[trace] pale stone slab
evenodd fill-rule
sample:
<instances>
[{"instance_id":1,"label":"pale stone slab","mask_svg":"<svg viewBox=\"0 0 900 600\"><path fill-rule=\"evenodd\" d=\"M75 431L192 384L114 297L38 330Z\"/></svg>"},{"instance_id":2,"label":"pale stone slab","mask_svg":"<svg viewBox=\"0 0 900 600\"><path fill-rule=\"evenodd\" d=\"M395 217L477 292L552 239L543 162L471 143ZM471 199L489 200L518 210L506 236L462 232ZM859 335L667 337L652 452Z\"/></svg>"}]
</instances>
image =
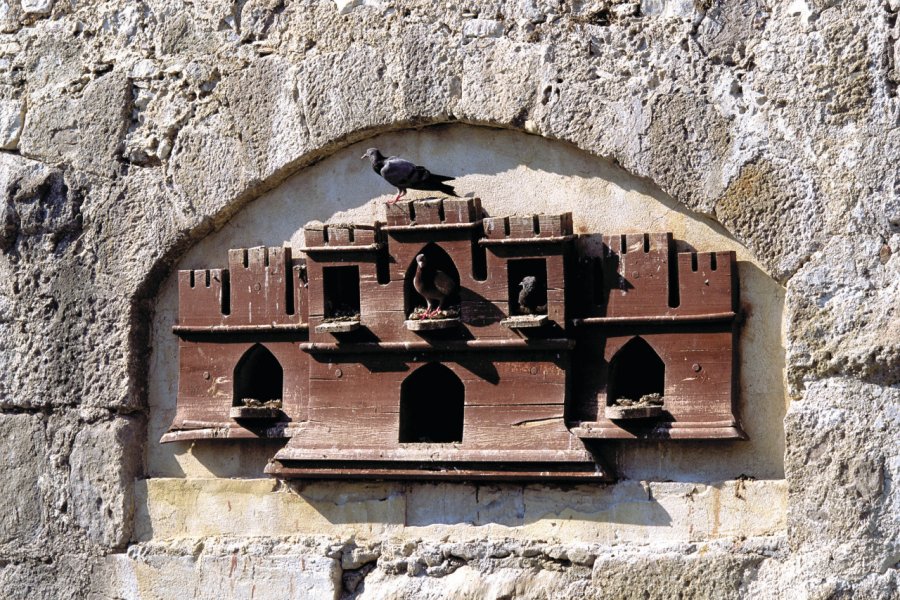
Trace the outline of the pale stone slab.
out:
<instances>
[{"instance_id":1,"label":"pale stone slab","mask_svg":"<svg viewBox=\"0 0 900 600\"><path fill-rule=\"evenodd\" d=\"M109 594L110 598L173 600L188 598L200 600L219 600L223 598L264 598L292 600L336 600L340 596L341 580L341 568L333 558L303 552L303 545L288 553L271 548L264 554L243 552L240 545L236 545L233 552L217 554L207 551L198 556L149 551L136 557L120 554L107 557L96 575L93 585L97 591Z\"/></svg>"},{"instance_id":2,"label":"pale stone slab","mask_svg":"<svg viewBox=\"0 0 900 600\"><path fill-rule=\"evenodd\" d=\"M143 541L215 535L274 536L313 534L344 536L351 532L360 539L377 539L384 536L413 539L465 538L472 535L496 535L523 540L553 539L574 542L670 542L711 540L726 537L776 535L786 528L786 486L784 481L734 481L712 484L622 482L611 486L572 486L564 488L544 486L432 484L409 486L403 484L334 482L287 486L265 479L240 480L156 478L138 484L137 539Z\"/></svg>"},{"instance_id":3,"label":"pale stone slab","mask_svg":"<svg viewBox=\"0 0 900 600\"><path fill-rule=\"evenodd\" d=\"M24 123L25 117L25 103L21 100L0 100L0 148L7 150L12 150L17 148Z\"/></svg>"}]
</instances>

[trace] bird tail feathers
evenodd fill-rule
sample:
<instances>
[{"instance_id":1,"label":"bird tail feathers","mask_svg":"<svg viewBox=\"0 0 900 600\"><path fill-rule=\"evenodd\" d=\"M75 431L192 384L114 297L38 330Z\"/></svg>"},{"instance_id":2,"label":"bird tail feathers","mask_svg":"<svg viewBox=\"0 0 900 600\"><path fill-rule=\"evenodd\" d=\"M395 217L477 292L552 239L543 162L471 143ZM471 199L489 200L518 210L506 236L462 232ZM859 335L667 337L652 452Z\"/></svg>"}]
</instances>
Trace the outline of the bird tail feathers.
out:
<instances>
[{"instance_id":1,"label":"bird tail feathers","mask_svg":"<svg viewBox=\"0 0 900 600\"><path fill-rule=\"evenodd\" d=\"M439 183L434 187L434 191L438 191L443 193L452 197L457 197L454 187L443 183Z\"/></svg>"}]
</instances>

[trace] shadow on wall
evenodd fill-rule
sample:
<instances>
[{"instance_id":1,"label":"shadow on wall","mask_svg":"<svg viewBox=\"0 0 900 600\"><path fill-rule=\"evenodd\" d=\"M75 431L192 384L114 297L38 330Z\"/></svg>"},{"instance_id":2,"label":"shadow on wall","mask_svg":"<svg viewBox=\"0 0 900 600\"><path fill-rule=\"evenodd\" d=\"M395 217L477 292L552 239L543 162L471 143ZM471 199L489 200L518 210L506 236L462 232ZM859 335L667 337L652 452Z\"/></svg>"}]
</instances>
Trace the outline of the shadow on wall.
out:
<instances>
[{"instance_id":1,"label":"shadow on wall","mask_svg":"<svg viewBox=\"0 0 900 600\"><path fill-rule=\"evenodd\" d=\"M302 225L313 220L337 222L385 220L383 204L396 194L396 189L375 174L369 162L359 158L368 146L376 146L386 153L398 155L425 166L434 172L457 177L454 181L458 196L479 196L487 215L574 212L578 231L590 231L579 225L578 208L605 211L611 225L602 232L656 230L655 215L644 213L651 220L641 221L620 212L629 205L623 196L636 195L657 201L658 207L693 220L699 219L718 234L728 237L727 231L714 220L691 212L648 181L631 175L607 161L590 155L569 144L513 131L461 125L438 125L422 129L389 133L352 145L305 169L253 202L233 219L229 226L209 237L218 238L230 230L240 230L239 246L276 245L288 240L302 246ZM406 198L433 197L433 192L410 190ZM198 255L192 249L181 261Z\"/></svg>"},{"instance_id":2,"label":"shadow on wall","mask_svg":"<svg viewBox=\"0 0 900 600\"><path fill-rule=\"evenodd\" d=\"M660 481L705 482L732 479L742 475L763 479L783 479L783 418L787 407L783 381L784 355L780 337L784 290L755 264L754 258L717 223L688 211L651 184L570 145L512 131L457 125L390 133L348 147L297 174L244 208L223 229L198 242L179 262L177 269L224 267L228 248L289 243L296 247L303 246L303 225L311 220L371 222L384 219L383 203L395 193L360 157L367 147L376 146L386 153L401 154L439 173L457 176L457 193L479 196L491 215L572 212L576 231L600 233L671 231L676 239L699 251L735 249L739 262L742 302L749 315L741 334L740 415L751 440L743 442L598 443L599 454L614 466L621 479ZM177 341L171 330L177 315L176 275L172 275L162 286L155 305L149 389L150 411L147 470L150 477L261 477L265 462L282 444L278 442L248 443L228 441L158 444L174 413L178 374ZM456 494L481 498L503 489L502 504L531 495L562 494L574 497L589 496L592 485L550 489L544 486L458 486ZM444 518L433 512L414 510L418 498L426 498L427 484L391 487L407 494L410 512L465 523L479 501L460 513L449 500ZM302 488L311 503L331 488L314 485ZM426 195L411 190L410 198ZM445 494L435 492L434 503Z\"/></svg>"},{"instance_id":3,"label":"shadow on wall","mask_svg":"<svg viewBox=\"0 0 900 600\"><path fill-rule=\"evenodd\" d=\"M394 498L403 510L386 512L388 524L421 527L436 525L455 525L520 527L534 524L546 519L577 519L582 522L659 527L671 525L672 518L666 509L649 494L648 489L640 483L631 481L600 488L596 485L547 485L423 483L361 483L352 491L343 487L336 493L334 482L288 482L287 487L333 526L371 522L372 512L347 510L348 503L363 507L368 501L389 502Z\"/></svg>"}]
</instances>

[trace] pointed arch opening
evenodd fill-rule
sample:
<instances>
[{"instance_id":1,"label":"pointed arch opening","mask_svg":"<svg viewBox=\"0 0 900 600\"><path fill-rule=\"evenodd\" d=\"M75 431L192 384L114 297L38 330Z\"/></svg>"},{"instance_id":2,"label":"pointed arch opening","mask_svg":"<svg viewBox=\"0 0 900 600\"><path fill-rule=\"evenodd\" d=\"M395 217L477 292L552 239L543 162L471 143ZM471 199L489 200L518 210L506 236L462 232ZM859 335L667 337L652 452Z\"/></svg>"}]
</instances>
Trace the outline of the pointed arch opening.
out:
<instances>
[{"instance_id":1,"label":"pointed arch opening","mask_svg":"<svg viewBox=\"0 0 900 600\"><path fill-rule=\"evenodd\" d=\"M439 363L431 363L421 367L407 377L401 385L400 402L399 443L447 443L462 442L463 436L465 386L457 375L449 368Z\"/></svg>"},{"instance_id":2,"label":"pointed arch opening","mask_svg":"<svg viewBox=\"0 0 900 600\"><path fill-rule=\"evenodd\" d=\"M665 364L653 348L641 337L637 336L633 338L617 351L610 363L607 404L613 404L623 399L638 400L646 396L656 394L664 397L665 379Z\"/></svg>"},{"instance_id":3,"label":"pointed arch opening","mask_svg":"<svg viewBox=\"0 0 900 600\"><path fill-rule=\"evenodd\" d=\"M241 358L234 369L233 378L233 406L244 406L248 404L248 400L256 400L263 403L275 400L281 400L283 392L283 368L271 351L261 344L254 344Z\"/></svg>"},{"instance_id":4,"label":"pointed arch opening","mask_svg":"<svg viewBox=\"0 0 900 600\"><path fill-rule=\"evenodd\" d=\"M447 275L455 284L454 289L443 301L444 310L454 307L458 308L460 304L460 279L459 272L452 258L443 248L434 243L429 243L420 249L415 255L424 254L426 261L426 266L423 270L422 277L426 285L430 285L434 282L435 274L439 272ZM406 315L409 315L418 308L424 308L428 305L426 300L415 288L414 282L418 266L415 256L407 269L404 282L404 299Z\"/></svg>"}]
</instances>

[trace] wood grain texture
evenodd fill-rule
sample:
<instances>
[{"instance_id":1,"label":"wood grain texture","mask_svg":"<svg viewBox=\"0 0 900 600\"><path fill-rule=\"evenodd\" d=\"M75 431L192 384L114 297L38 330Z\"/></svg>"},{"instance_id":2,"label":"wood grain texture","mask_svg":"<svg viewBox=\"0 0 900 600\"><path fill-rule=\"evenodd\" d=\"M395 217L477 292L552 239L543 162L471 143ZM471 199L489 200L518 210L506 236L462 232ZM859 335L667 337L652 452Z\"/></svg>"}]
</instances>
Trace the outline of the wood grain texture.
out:
<instances>
[{"instance_id":1,"label":"wood grain texture","mask_svg":"<svg viewBox=\"0 0 900 600\"><path fill-rule=\"evenodd\" d=\"M178 272L180 373L176 416L163 441L226 438L292 437L266 470L277 477L341 478L609 480L611 471L598 463L586 445L602 439L741 439L745 437L736 414L738 307L735 253L675 253L671 233L593 236L602 241L592 246L573 234L571 214L483 217L479 199L406 200L387 207L387 225L308 225L305 229L306 256L293 258L289 248L254 248L229 251L228 268ZM422 302L410 282L419 252L438 259L458 282L459 318L450 329L407 328L410 310ZM236 405L234 377L253 377L235 368L257 343L264 345L281 368L283 408L267 420L245 418ZM335 301L324 282L342 266L358 271L358 324L327 320ZM633 419L614 418L612 394L642 394L641 383L657 386L664 405L655 414ZM431 414L455 416L462 433L457 442L436 444L429 435L400 433L412 414L426 425ZM519 283L534 275L547 302L539 314L520 314ZM415 374L431 365L445 379L432 384ZM257 375L272 378L276 367ZM241 389L252 389L253 381L243 381Z\"/></svg>"}]
</instances>

